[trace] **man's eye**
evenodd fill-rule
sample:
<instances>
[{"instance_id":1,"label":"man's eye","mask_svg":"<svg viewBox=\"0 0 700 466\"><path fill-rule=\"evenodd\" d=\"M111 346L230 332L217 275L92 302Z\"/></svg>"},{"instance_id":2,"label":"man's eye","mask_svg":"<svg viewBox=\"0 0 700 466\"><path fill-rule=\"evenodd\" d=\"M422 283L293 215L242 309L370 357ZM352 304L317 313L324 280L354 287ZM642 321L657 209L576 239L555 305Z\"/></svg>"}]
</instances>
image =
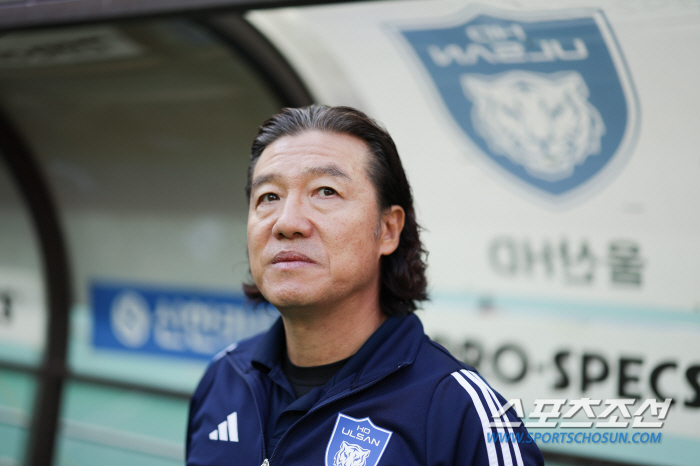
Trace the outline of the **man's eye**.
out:
<instances>
[{"instance_id":1,"label":"man's eye","mask_svg":"<svg viewBox=\"0 0 700 466\"><path fill-rule=\"evenodd\" d=\"M270 202L272 201L279 200L279 196L273 193L264 193L260 198L260 202Z\"/></svg>"},{"instance_id":2,"label":"man's eye","mask_svg":"<svg viewBox=\"0 0 700 466\"><path fill-rule=\"evenodd\" d=\"M336 194L336 191L333 189L328 187L324 187L320 189L319 192L321 196L326 197L332 196Z\"/></svg>"}]
</instances>

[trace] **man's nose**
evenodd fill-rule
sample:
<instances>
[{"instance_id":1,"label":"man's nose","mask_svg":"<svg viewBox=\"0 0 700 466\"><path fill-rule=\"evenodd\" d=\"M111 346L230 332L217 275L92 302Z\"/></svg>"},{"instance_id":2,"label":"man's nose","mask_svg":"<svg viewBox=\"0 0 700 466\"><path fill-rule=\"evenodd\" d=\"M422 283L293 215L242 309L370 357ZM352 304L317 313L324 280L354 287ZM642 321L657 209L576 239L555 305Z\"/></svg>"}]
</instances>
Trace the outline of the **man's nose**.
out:
<instances>
[{"instance_id":1,"label":"man's nose","mask_svg":"<svg viewBox=\"0 0 700 466\"><path fill-rule=\"evenodd\" d=\"M272 233L277 239L290 239L298 237L308 237L311 233L313 228L307 214L308 207L300 197L294 196L286 197L279 216L275 222Z\"/></svg>"}]
</instances>

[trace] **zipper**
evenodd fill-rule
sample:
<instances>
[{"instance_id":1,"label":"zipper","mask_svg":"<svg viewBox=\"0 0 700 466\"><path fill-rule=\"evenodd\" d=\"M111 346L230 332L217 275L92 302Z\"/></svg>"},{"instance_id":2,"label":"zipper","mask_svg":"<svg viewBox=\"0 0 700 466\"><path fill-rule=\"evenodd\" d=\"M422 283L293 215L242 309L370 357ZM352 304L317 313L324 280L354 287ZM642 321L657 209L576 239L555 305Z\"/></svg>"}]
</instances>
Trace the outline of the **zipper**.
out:
<instances>
[{"instance_id":1,"label":"zipper","mask_svg":"<svg viewBox=\"0 0 700 466\"><path fill-rule=\"evenodd\" d=\"M265 459L261 466L270 466L271 461L273 460L277 452L290 431L306 417L310 414L318 410L352 395L365 390L376 384L385 378L409 364L403 363L392 370L368 384L339 396L329 399L322 403L314 407L298 420L283 434L269 459Z\"/></svg>"}]
</instances>

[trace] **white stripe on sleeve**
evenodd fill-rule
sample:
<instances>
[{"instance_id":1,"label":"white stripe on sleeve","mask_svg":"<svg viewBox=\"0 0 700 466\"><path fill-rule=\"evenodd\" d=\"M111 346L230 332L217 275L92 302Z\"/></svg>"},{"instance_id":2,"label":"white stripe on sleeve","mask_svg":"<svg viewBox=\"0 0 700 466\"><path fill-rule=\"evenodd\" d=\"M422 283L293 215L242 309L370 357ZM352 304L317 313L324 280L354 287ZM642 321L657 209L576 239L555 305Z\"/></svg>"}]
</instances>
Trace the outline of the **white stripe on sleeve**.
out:
<instances>
[{"instance_id":1,"label":"white stripe on sleeve","mask_svg":"<svg viewBox=\"0 0 700 466\"><path fill-rule=\"evenodd\" d=\"M460 371L480 387L482 391L488 393L485 397L492 413L498 412L502 409L502 405L491 388L477 375L472 372L465 370ZM509 443L513 445L516 461L518 466L523 466L523 461L517 440L507 443L499 442L501 446L503 454L507 464L512 464L512 460L510 454ZM514 434L506 414L505 412L500 419L506 423L508 434ZM499 433L503 432L503 427L497 427ZM513 437L509 435L509 439Z\"/></svg>"},{"instance_id":2,"label":"white stripe on sleeve","mask_svg":"<svg viewBox=\"0 0 700 466\"><path fill-rule=\"evenodd\" d=\"M489 462L489 466L499 466L497 454L494 444L489 442L488 435L491 431L489 424L489 418L479 397L475 389L464 377L460 372L454 372L450 375L454 377L471 397L481 422L484 439L486 445Z\"/></svg>"}]
</instances>

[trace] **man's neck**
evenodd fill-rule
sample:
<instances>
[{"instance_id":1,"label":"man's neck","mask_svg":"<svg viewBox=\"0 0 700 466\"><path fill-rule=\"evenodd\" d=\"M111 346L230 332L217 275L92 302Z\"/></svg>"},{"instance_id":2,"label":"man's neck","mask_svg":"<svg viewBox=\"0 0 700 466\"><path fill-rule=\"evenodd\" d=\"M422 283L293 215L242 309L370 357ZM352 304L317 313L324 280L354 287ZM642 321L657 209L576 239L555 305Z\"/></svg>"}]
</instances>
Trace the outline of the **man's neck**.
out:
<instances>
[{"instance_id":1,"label":"man's neck","mask_svg":"<svg viewBox=\"0 0 700 466\"><path fill-rule=\"evenodd\" d=\"M306 367L318 366L328 364L348 358L357 352L360 348L387 318L380 308L378 303L374 303L375 305L351 309L336 309L331 311L302 313L296 312L290 316L281 311L284 324L288 355L291 362L297 366Z\"/></svg>"}]
</instances>

